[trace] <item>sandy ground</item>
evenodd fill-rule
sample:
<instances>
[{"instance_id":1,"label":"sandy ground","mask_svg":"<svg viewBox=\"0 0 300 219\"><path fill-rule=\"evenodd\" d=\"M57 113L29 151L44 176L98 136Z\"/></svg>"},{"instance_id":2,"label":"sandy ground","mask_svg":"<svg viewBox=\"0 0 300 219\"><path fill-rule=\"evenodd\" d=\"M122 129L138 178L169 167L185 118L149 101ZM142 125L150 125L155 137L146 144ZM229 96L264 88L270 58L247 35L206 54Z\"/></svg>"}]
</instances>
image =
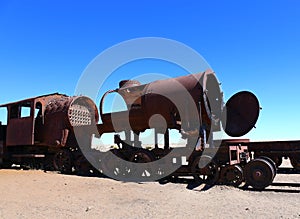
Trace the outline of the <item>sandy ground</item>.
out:
<instances>
[{"instance_id":1,"label":"sandy ground","mask_svg":"<svg viewBox=\"0 0 300 219\"><path fill-rule=\"evenodd\" d=\"M300 218L300 174L278 174L274 180L275 184L260 192L218 185L208 189L201 185L191 190L187 188L187 183L169 183L162 185L156 182L146 183L125 183L106 178L96 177L87 177L64 175L53 172L45 172L37 170L0 170L0 192L1 196L0 203L0 218Z\"/></svg>"}]
</instances>

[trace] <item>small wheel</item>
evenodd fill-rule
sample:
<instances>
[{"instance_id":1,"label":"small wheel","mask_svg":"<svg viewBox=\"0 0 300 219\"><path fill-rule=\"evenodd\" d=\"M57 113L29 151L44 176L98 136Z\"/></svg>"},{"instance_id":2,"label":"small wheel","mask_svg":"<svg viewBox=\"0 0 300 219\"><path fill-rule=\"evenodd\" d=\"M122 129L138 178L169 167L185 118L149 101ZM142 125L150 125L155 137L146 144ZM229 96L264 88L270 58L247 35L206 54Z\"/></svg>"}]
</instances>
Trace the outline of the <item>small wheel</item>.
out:
<instances>
[{"instance_id":1,"label":"small wheel","mask_svg":"<svg viewBox=\"0 0 300 219\"><path fill-rule=\"evenodd\" d=\"M223 182L225 182L225 184L235 186L233 187L238 187L243 181L244 180L243 175L243 171L241 167L237 165L232 165L224 167L221 171L221 176L220 176Z\"/></svg>"},{"instance_id":2,"label":"small wheel","mask_svg":"<svg viewBox=\"0 0 300 219\"><path fill-rule=\"evenodd\" d=\"M193 175L195 180L199 182L202 182L209 185L214 185L219 179L219 174L220 176L219 169L219 168L217 164L211 157L206 155L201 155L203 156L196 157L192 164L191 169Z\"/></svg>"},{"instance_id":3,"label":"small wheel","mask_svg":"<svg viewBox=\"0 0 300 219\"><path fill-rule=\"evenodd\" d=\"M276 173L277 167L276 163L273 161L274 160L269 157L265 156L262 156L258 158L262 159L267 160L272 166L275 171L275 173ZM274 174L274 178L275 176L276 174Z\"/></svg>"},{"instance_id":4,"label":"small wheel","mask_svg":"<svg viewBox=\"0 0 300 219\"><path fill-rule=\"evenodd\" d=\"M253 160L252 160L248 163L246 165L244 169L246 183L254 188L254 189L261 190L268 186L272 183L275 176L275 171L273 165L268 161L264 159L258 158Z\"/></svg>"},{"instance_id":5,"label":"small wheel","mask_svg":"<svg viewBox=\"0 0 300 219\"><path fill-rule=\"evenodd\" d=\"M300 169L300 155L297 156L297 155L290 157L290 160L291 164L295 169L299 171Z\"/></svg>"},{"instance_id":6,"label":"small wheel","mask_svg":"<svg viewBox=\"0 0 300 219\"><path fill-rule=\"evenodd\" d=\"M53 165L55 169L56 170L61 172L62 173L69 174L72 172L72 168L73 164L71 152L66 149L63 149L59 151L54 155L53 161Z\"/></svg>"}]
</instances>

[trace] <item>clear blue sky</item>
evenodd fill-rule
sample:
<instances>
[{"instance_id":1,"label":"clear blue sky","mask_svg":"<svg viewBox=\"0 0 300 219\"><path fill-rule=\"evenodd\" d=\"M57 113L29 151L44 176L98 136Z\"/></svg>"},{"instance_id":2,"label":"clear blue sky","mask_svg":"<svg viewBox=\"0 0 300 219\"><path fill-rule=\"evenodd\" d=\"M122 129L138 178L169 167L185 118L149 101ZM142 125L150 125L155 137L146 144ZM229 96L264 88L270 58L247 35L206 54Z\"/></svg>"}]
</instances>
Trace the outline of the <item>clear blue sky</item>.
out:
<instances>
[{"instance_id":1,"label":"clear blue sky","mask_svg":"<svg viewBox=\"0 0 300 219\"><path fill-rule=\"evenodd\" d=\"M137 37L164 37L179 41L193 48L203 56L216 72L219 79L222 83L222 87L226 100L237 91L244 90L253 91L258 97L263 108L256 129L246 136L255 140L300 139L300 100L299 96L300 44L300 0L287 0L215 1L174 1L169 0L161 1L57 1L53 0L33 1L29 0L21 1L11 1L1 0L0 5L0 73L1 77L0 96L0 103L5 103L33 96L55 92L59 92L73 95L78 79L89 62L101 52L117 43Z\"/></svg>"}]
</instances>

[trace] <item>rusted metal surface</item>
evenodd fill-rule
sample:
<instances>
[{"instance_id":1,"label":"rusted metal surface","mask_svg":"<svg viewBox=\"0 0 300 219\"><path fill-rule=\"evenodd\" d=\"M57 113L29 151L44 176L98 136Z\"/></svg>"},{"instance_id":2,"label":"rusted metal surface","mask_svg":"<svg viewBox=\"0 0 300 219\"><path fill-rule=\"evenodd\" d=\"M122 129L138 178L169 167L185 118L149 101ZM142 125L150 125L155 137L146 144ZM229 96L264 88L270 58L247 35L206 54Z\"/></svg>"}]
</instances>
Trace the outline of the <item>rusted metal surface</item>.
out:
<instances>
[{"instance_id":1,"label":"rusted metal surface","mask_svg":"<svg viewBox=\"0 0 300 219\"><path fill-rule=\"evenodd\" d=\"M40 142L45 143L48 145L58 145L62 146L74 144L73 147L77 146L76 145L76 140L73 131L74 128L82 126L90 126L95 125L98 121L98 111L93 101L86 97L64 97L56 99L50 100L45 108L44 117L45 123L44 121L43 129L37 129L39 130L43 130L40 136ZM49 132L53 133L51 137L47 136Z\"/></svg>"},{"instance_id":2,"label":"rusted metal surface","mask_svg":"<svg viewBox=\"0 0 300 219\"><path fill-rule=\"evenodd\" d=\"M246 179L246 183L256 189L262 189L271 184L276 174L276 165L279 166L282 157L289 157L294 168L300 170L300 141L260 142L252 142L248 139L233 139L223 140L219 148L211 147L203 147L211 144L215 145L217 141L213 139L207 144L209 132L221 130L221 123L227 134L234 137L244 135L253 128L257 120L260 110L258 101L254 94L245 91L235 94L224 106L222 93L219 89L219 83L214 73L209 70L205 72L176 78L157 81L147 84L142 84L138 81L124 80L119 83L119 88L107 92L102 98L100 104L100 113L102 124L98 124L99 117L97 108L93 101L87 97L79 96L72 97L56 93L32 98L0 106L8 109L8 125L0 125L0 164L9 165L14 162L31 165L39 159L45 167L48 161L51 167L64 173L71 173L75 167L77 174L94 170L89 162L91 158L101 162L99 170L111 171L126 178L133 174L134 170L130 164L137 163L149 163L167 157L165 165L181 164L178 170L171 173L171 177L180 176L193 176L195 180L210 184L219 183L238 186ZM125 140L121 139L119 135L115 135L115 142L118 147L106 152L87 150L87 154L83 153L84 148L78 146L84 145L88 150L91 145L91 135L125 131ZM117 93L122 96L127 106L127 110L110 113L103 113L104 98L111 93ZM182 134L182 138L187 138L187 146L173 148L169 141L169 129L176 129ZM153 148L143 148L143 143L139 139L139 133L151 128L155 130L155 135ZM134 174L142 175L146 172L151 175L164 173L164 166L157 169L149 168L145 164L145 169ZM185 150L191 139L200 139L190 155L183 156ZM163 148L158 147L157 133L164 134L164 143ZM112 155L126 161L126 165L121 165L113 159ZM101 160L97 157L101 152ZM132 132L135 136L131 140Z\"/></svg>"},{"instance_id":3,"label":"rusted metal surface","mask_svg":"<svg viewBox=\"0 0 300 219\"><path fill-rule=\"evenodd\" d=\"M41 96L28 99L12 103L5 104L0 106L1 107L7 107L7 111L8 115L7 122L6 146L27 145L34 145L34 126L35 120L34 116L35 112L35 106L38 101L41 105L41 110L43 111L42 107L51 99L56 98L62 96L58 94L50 94L52 95ZM26 115L22 115L22 108L29 110Z\"/></svg>"},{"instance_id":4,"label":"rusted metal surface","mask_svg":"<svg viewBox=\"0 0 300 219\"><path fill-rule=\"evenodd\" d=\"M223 121L226 133L232 136L242 136L251 130L254 126L257 120L259 112L259 106L257 98L251 92L241 92L233 96L224 107L223 104L223 95L220 90L218 81L213 71L207 70L206 72L175 78L155 81L148 84L141 84L136 81L123 81L119 84L124 86L117 89L108 91L102 98L100 104L100 112L102 123L99 127L100 135L109 132L118 132L127 130L131 130L137 133L142 132L150 128L155 128L159 133L164 133L166 128L176 129L189 135L197 135L197 131L200 129L199 124L204 125L208 134L211 131L220 131L221 121ZM120 94L123 98L129 110L111 113L104 113L103 107L105 98L108 94L115 92ZM192 111L196 106L196 110ZM227 111L222 108L227 108ZM161 117L154 117L158 115Z\"/></svg>"},{"instance_id":5,"label":"rusted metal surface","mask_svg":"<svg viewBox=\"0 0 300 219\"><path fill-rule=\"evenodd\" d=\"M253 158L259 158L263 156L267 157L271 159L275 162L275 163L278 168L281 164L283 158L289 158L293 167L297 170L300 170L300 141L296 140L290 141L251 141L248 139L226 139L228 140L223 140L223 145L229 146L230 144L243 145L247 146L248 147L248 151L252 154Z\"/></svg>"},{"instance_id":6,"label":"rusted metal surface","mask_svg":"<svg viewBox=\"0 0 300 219\"><path fill-rule=\"evenodd\" d=\"M218 98L218 103L214 103L221 111L222 95L219 90L216 93L214 86L219 84L213 72L207 70L207 72L176 78L156 81L148 84L140 85L137 83L132 83L128 86L123 87L107 92L103 97L100 104L100 113L103 124L99 126L99 133L129 130L136 132L142 132L147 129L151 128L155 128L161 132L164 132L166 128L182 130L187 132L193 129L200 129L194 126L193 121L201 119L201 122L205 123L207 127L211 127L211 112L206 112L209 107L208 99L204 98L207 94L203 92L204 88L208 92L215 93ZM103 113L103 104L107 93L117 92L123 97L129 110L113 113ZM159 114L166 122L157 121L153 121L150 128L149 121L153 116ZM214 127L216 130L220 130L220 124L216 123ZM196 107L196 113L189 109ZM191 97L191 102L187 97L187 95ZM201 110L202 114L198 115ZM112 121L118 121L115 123ZM165 122L167 127L165 127Z\"/></svg>"},{"instance_id":7,"label":"rusted metal surface","mask_svg":"<svg viewBox=\"0 0 300 219\"><path fill-rule=\"evenodd\" d=\"M77 126L94 125L98 122L98 111L93 101L86 97L71 97L56 93L48 95L36 97L12 103L1 105L0 107L7 107L8 113L6 136L6 146L31 145L62 146L66 145L68 141L72 142L68 137L73 128ZM27 108L28 112L24 117L22 114L22 107Z\"/></svg>"},{"instance_id":8,"label":"rusted metal surface","mask_svg":"<svg viewBox=\"0 0 300 219\"><path fill-rule=\"evenodd\" d=\"M219 182L223 184L230 185L237 187L242 184L243 180L244 182L244 177L243 168L239 165L229 165L223 167L220 172L220 180Z\"/></svg>"},{"instance_id":9,"label":"rusted metal surface","mask_svg":"<svg viewBox=\"0 0 300 219\"><path fill-rule=\"evenodd\" d=\"M246 162L249 157L248 148L247 146L229 146L229 164L232 165L239 164L243 162Z\"/></svg>"},{"instance_id":10,"label":"rusted metal surface","mask_svg":"<svg viewBox=\"0 0 300 219\"><path fill-rule=\"evenodd\" d=\"M226 116L222 124L225 132L230 136L235 137L239 137L244 135L248 133L255 125L259 115L260 108L258 100L256 96L250 92L246 91L242 91L235 94L227 101L226 106Z\"/></svg>"},{"instance_id":11,"label":"rusted metal surface","mask_svg":"<svg viewBox=\"0 0 300 219\"><path fill-rule=\"evenodd\" d=\"M276 170L268 160L260 158L259 158L251 160L249 163L246 164L244 169L245 175L244 173L245 179L247 184L251 186L255 189L261 190L268 186L272 183L274 178L276 174Z\"/></svg>"},{"instance_id":12,"label":"rusted metal surface","mask_svg":"<svg viewBox=\"0 0 300 219\"><path fill-rule=\"evenodd\" d=\"M260 149L262 151L267 150L275 152L278 151L282 152L286 151L287 152L292 151L296 151L300 152L300 141L296 141L296 140L294 141L258 141L260 142L253 141L248 143L249 150L251 151L255 151L259 152Z\"/></svg>"},{"instance_id":13,"label":"rusted metal surface","mask_svg":"<svg viewBox=\"0 0 300 219\"><path fill-rule=\"evenodd\" d=\"M29 166L35 168L54 169L66 173L70 173L77 160L82 154L79 147L79 143L91 146L91 135L94 133L90 127L94 127L95 131L99 117L97 108L95 104L90 98L83 96L76 96L72 97L61 94L56 93L47 95L41 96L2 105L0 107L6 107L8 112L7 125L0 125L0 139L0 162L9 167L12 163Z\"/></svg>"},{"instance_id":14,"label":"rusted metal surface","mask_svg":"<svg viewBox=\"0 0 300 219\"><path fill-rule=\"evenodd\" d=\"M125 131L125 141L115 136L115 142L119 145L119 149L114 149L114 154L121 158L130 162L151 162L166 156L172 150L173 162L181 162L182 158L181 148L169 148L169 143L168 129L178 129L183 138L197 138L202 139L202 149L208 139L205 133L221 130L221 124L227 134L233 137L238 137L247 133L254 127L259 115L260 107L256 96L250 92L244 91L238 93L231 97L227 103L223 106L223 95L219 88L219 83L211 70L206 72L172 79L161 80L142 85L135 81L122 81L119 88L105 93L100 102L100 115L103 123L98 125L100 136L104 133ZM176 176L187 175L194 176L195 180L210 184L221 183L239 186L244 180L244 168L246 168L247 181L253 188L261 189L270 184L277 173L273 170L277 167L272 165L273 161L267 157L247 163L250 157L248 149L249 139L233 139L222 142L220 149L206 147L204 155L201 148L197 151L197 145L190 156L185 158L189 162L183 165L171 175ZM157 147L157 135L155 139L155 148L150 151L140 148L142 143L138 141L139 133L154 127L155 133L165 133L165 144L163 149ZM104 101L107 95L114 92L122 95L128 110L112 113L103 113ZM129 166L120 167L110 158L104 164L106 170L125 170L117 173L123 176L132 174ZM264 166L264 170L260 173L265 177L271 171L272 180L270 176L266 183L259 177L256 184L252 179L252 175L257 173L255 168L260 165ZM130 135L131 131L135 133L133 142ZM191 110L196 105L196 113ZM193 100L188 100L186 93ZM205 130L201 131L202 126ZM202 166L203 162L207 165Z\"/></svg>"}]
</instances>

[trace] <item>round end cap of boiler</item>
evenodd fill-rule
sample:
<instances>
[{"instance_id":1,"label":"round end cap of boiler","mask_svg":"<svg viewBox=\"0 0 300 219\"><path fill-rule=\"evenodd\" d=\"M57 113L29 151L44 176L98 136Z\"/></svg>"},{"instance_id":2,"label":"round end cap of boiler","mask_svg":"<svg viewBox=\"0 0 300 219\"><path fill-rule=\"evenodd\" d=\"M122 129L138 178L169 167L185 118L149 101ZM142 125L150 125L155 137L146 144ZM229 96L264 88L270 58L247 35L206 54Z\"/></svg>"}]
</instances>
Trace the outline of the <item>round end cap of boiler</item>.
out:
<instances>
[{"instance_id":1,"label":"round end cap of boiler","mask_svg":"<svg viewBox=\"0 0 300 219\"><path fill-rule=\"evenodd\" d=\"M222 125L224 130L226 134L232 137L240 137L248 133L255 125L258 119L260 109L259 102L256 96L252 93L248 91L242 91L235 94L227 101L225 110L223 112Z\"/></svg>"}]
</instances>

